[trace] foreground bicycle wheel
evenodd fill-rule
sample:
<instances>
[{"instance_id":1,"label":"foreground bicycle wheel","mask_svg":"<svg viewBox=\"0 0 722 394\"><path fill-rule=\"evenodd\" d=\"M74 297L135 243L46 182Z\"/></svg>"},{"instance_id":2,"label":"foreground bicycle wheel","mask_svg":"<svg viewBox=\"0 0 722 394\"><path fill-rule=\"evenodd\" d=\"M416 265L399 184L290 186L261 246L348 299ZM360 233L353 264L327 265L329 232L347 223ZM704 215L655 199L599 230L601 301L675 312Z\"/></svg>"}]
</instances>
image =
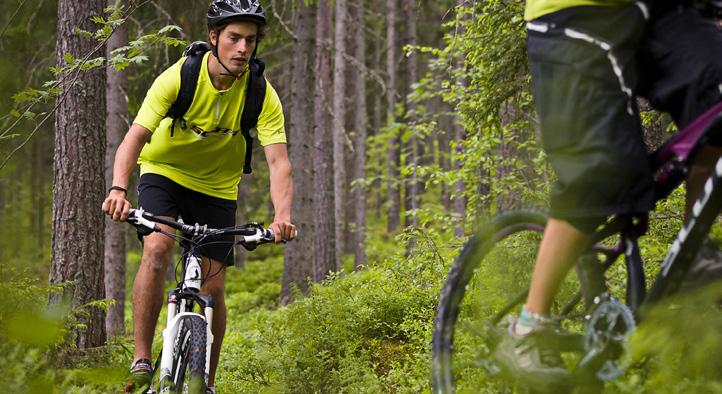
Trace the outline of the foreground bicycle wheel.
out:
<instances>
[{"instance_id":1,"label":"foreground bicycle wheel","mask_svg":"<svg viewBox=\"0 0 722 394\"><path fill-rule=\"evenodd\" d=\"M435 320L432 343L432 381L434 392L442 393L479 391L481 387L489 387L492 391L504 389L492 385L505 383L489 382L488 376L498 374L499 370L494 364L491 356L499 330L505 329L507 315L518 313L520 306L525 301L537 251L547 219L546 215L538 212L518 211L497 216L484 226L467 243L454 264L443 287ZM581 318L579 284L574 275L568 275L557 296L553 313L563 315L578 313ZM581 332L582 322L573 327L567 327Z\"/></svg>"},{"instance_id":2,"label":"foreground bicycle wheel","mask_svg":"<svg viewBox=\"0 0 722 394\"><path fill-rule=\"evenodd\" d=\"M201 316L190 315L183 318L180 324L179 332L174 346L173 361L173 368L169 379L161 379L160 392L197 394L206 394L206 388L205 372L206 356L207 327L205 321Z\"/></svg>"}]
</instances>

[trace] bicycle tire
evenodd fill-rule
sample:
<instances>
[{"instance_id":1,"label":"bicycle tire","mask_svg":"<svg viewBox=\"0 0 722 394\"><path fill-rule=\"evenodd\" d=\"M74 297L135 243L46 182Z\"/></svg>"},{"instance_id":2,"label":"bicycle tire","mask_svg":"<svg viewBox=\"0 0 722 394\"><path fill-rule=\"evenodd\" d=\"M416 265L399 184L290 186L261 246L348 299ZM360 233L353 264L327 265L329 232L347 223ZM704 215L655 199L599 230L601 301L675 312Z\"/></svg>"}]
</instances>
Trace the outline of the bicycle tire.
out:
<instances>
[{"instance_id":1,"label":"bicycle tire","mask_svg":"<svg viewBox=\"0 0 722 394\"><path fill-rule=\"evenodd\" d=\"M466 244L452 267L444 284L440 297L432 335L432 381L433 391L437 393L450 393L455 391L455 370L453 356L455 356L454 340L460 325L458 319L465 297L474 291L472 281L482 262L487 258L491 260L498 255L488 256L497 247L501 247L503 242L523 242L528 244L518 244L518 251L508 249L513 255L523 250L532 251L533 255L525 256L521 259L510 256L511 262L517 264L521 260L529 260L526 267L521 268L531 274L537 248L548 219L547 215L539 212L518 210L498 215L481 228ZM516 312L525 299L528 288L521 287L520 291L511 302L503 301L502 306L480 320L491 326L497 326L505 316L512 312ZM517 280L517 285L529 285L528 276ZM486 291L484 299L493 296L501 290ZM575 291L578 298L580 284L576 283ZM571 303L579 303L580 297ZM499 297L507 299L506 294ZM484 369L476 367L480 372ZM501 270L513 269L508 267Z\"/></svg>"},{"instance_id":2,"label":"bicycle tire","mask_svg":"<svg viewBox=\"0 0 722 394\"><path fill-rule=\"evenodd\" d=\"M206 394L206 377L205 372L206 358L207 324L201 316L190 315L182 318L174 346L173 359L173 367L169 381L161 382L161 393L165 390L172 393Z\"/></svg>"}]
</instances>

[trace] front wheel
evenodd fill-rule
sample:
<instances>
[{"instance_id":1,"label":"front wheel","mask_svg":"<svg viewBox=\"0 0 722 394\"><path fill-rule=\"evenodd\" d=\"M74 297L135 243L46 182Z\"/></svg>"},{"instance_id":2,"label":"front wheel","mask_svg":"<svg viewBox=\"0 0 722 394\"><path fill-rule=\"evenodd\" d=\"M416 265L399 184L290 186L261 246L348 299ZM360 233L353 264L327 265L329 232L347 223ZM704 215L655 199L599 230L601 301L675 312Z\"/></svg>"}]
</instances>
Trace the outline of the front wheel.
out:
<instances>
[{"instance_id":1,"label":"front wheel","mask_svg":"<svg viewBox=\"0 0 722 394\"><path fill-rule=\"evenodd\" d=\"M505 330L508 315L518 312L526 298L537 252L548 217L540 212L516 211L497 216L485 225L467 242L450 271L441 293L432 335L432 381L434 392L441 393L479 391L483 386L492 391L505 391L505 387L498 387L499 382L491 381L487 378L500 372L491 357L500 328ZM556 297L553 313L559 315L583 315L579 283L574 275L568 275ZM570 327L578 332L583 329L578 321Z\"/></svg>"},{"instance_id":2,"label":"front wheel","mask_svg":"<svg viewBox=\"0 0 722 394\"><path fill-rule=\"evenodd\" d=\"M182 319L174 347L173 360L173 367L169 377L161 379L160 386L160 393L205 394L207 385L205 371L206 362L207 322L199 315L189 315Z\"/></svg>"}]
</instances>

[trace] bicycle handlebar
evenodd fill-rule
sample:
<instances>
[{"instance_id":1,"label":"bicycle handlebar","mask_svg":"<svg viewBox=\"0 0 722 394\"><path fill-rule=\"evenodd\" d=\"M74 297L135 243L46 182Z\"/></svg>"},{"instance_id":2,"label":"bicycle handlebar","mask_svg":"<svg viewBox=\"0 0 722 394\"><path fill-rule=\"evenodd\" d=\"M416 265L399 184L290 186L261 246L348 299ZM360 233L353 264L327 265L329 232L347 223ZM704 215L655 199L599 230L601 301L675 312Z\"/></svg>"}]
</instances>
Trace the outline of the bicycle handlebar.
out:
<instances>
[{"instance_id":1,"label":"bicycle handlebar","mask_svg":"<svg viewBox=\"0 0 722 394\"><path fill-rule=\"evenodd\" d=\"M217 236L224 235L238 235L242 237L238 243L248 250L253 250L259 245L275 241L275 233L269 228L264 228L261 223L253 222L240 226L223 229L218 229L210 228L206 225L188 225L184 223L155 216L140 209L130 209L127 222L142 231L148 233L161 231L158 223L167 225L179 231L184 235L189 237L213 235Z\"/></svg>"}]
</instances>

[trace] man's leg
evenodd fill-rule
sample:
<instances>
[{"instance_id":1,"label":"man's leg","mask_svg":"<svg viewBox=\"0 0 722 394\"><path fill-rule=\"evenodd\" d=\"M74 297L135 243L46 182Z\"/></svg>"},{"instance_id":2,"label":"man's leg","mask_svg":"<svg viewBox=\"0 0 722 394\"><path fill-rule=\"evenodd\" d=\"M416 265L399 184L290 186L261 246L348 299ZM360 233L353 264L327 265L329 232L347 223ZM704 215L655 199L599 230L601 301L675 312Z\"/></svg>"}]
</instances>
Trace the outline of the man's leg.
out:
<instances>
[{"instance_id":1,"label":"man's leg","mask_svg":"<svg viewBox=\"0 0 722 394\"><path fill-rule=\"evenodd\" d=\"M722 148L718 147L706 146L699 154L688 175L686 186L687 187L686 202L685 219L689 217L694 203L701 194L707 179L712 173L717 161L722 155Z\"/></svg>"},{"instance_id":2,"label":"man's leg","mask_svg":"<svg viewBox=\"0 0 722 394\"><path fill-rule=\"evenodd\" d=\"M224 298L225 284L225 264L212 259L208 259L204 257L202 262L204 275L209 274L202 286L201 293L206 295L208 294L212 295L214 302L214 307L213 320L211 328L214 338L211 350L209 376L208 379L208 386L213 388L214 384L215 374L219 358L226 327L226 316L227 312Z\"/></svg>"},{"instance_id":3,"label":"man's leg","mask_svg":"<svg viewBox=\"0 0 722 394\"><path fill-rule=\"evenodd\" d=\"M174 241L165 235L158 233L152 233L144 238L143 245L143 252L140 266L135 278L133 286L133 320L135 345L134 360L144 359L151 359L152 345L153 336L158 317L164 300L165 289L163 285L169 262L171 258ZM167 226L160 225L163 230L172 233L174 230Z\"/></svg>"},{"instance_id":4,"label":"man's leg","mask_svg":"<svg viewBox=\"0 0 722 394\"><path fill-rule=\"evenodd\" d=\"M582 232L567 222L557 219L550 219L547 224L538 255L526 304L520 316L508 329L508 334L503 337L495 350L494 357L504 370L537 390L544 392L556 392L560 387L569 383L570 376L557 350L537 341L534 333L544 331L548 321L542 316L549 312L552 301L563 279L572 265L589 244L591 236Z\"/></svg>"},{"instance_id":5,"label":"man's leg","mask_svg":"<svg viewBox=\"0 0 722 394\"><path fill-rule=\"evenodd\" d=\"M553 298L566 274L587 247L591 241L591 235L583 233L566 221L550 218L546 227L537 257L526 304L526 309L530 312L540 314L549 314Z\"/></svg>"},{"instance_id":6,"label":"man's leg","mask_svg":"<svg viewBox=\"0 0 722 394\"><path fill-rule=\"evenodd\" d=\"M567 222L551 218L547 224L537 257L536 263L526 304L526 308L529 312L543 314L549 313L553 298L567 272L588 246L591 241L591 236L580 231ZM711 173L722 152L721 148L706 147L700 154L699 159L692 168L687 180L687 200L686 211L688 217L694 203L701 193L705 182Z\"/></svg>"}]
</instances>

